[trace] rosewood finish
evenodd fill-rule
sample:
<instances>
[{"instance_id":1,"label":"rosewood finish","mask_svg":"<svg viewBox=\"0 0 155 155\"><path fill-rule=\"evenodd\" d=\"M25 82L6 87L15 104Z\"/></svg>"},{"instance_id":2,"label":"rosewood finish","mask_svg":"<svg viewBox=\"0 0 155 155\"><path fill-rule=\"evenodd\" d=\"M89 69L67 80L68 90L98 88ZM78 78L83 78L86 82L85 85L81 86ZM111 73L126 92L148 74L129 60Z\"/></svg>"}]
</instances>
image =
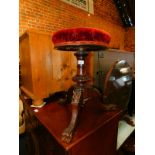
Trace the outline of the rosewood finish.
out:
<instances>
[{"instance_id":1,"label":"rosewood finish","mask_svg":"<svg viewBox=\"0 0 155 155\"><path fill-rule=\"evenodd\" d=\"M95 99L88 100L85 108L82 109L81 114L79 120L80 122L71 142L67 144L61 140L61 134L64 129L70 121L72 111L71 104L67 105L61 105L56 102L48 104L38 110L38 112L34 112L34 107L29 110L33 111L34 115L42 125L45 129L44 130L44 134L41 132L39 136L42 142L39 146L41 150L43 149L48 150L50 145L50 148L54 147L53 150L49 150L47 154L50 155L97 155L115 155L116 153L117 132L118 128L118 122L122 111L105 111L104 109L97 99L93 98ZM49 141L44 141L48 137ZM47 137L43 134L48 135Z\"/></svg>"}]
</instances>

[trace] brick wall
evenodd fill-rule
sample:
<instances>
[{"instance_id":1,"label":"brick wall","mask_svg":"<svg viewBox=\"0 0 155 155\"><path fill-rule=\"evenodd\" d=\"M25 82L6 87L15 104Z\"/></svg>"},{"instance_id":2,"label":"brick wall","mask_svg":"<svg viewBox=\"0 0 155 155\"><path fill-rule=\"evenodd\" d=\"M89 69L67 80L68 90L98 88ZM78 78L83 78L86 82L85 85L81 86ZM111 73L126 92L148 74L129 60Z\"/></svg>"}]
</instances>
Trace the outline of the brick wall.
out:
<instances>
[{"instance_id":1,"label":"brick wall","mask_svg":"<svg viewBox=\"0 0 155 155\"><path fill-rule=\"evenodd\" d=\"M119 15L119 13L114 2L114 0L94 0L94 6L95 10L94 11L96 16L100 16L102 19L110 22L117 25L122 26L123 26L123 24Z\"/></svg>"},{"instance_id":2,"label":"brick wall","mask_svg":"<svg viewBox=\"0 0 155 155\"><path fill-rule=\"evenodd\" d=\"M19 3L19 32L21 36L27 29L36 29L45 32L51 32L56 31L63 28L80 27L93 27L103 29L111 34L112 38L110 45L110 47L124 49L125 30L123 26L117 10L113 0L94 0L94 15L88 16L87 12L84 11L75 7L69 5L59 0L20 0Z\"/></svg>"},{"instance_id":3,"label":"brick wall","mask_svg":"<svg viewBox=\"0 0 155 155\"><path fill-rule=\"evenodd\" d=\"M125 31L124 49L128 51L135 52L135 27L129 27L131 28L126 28Z\"/></svg>"}]
</instances>

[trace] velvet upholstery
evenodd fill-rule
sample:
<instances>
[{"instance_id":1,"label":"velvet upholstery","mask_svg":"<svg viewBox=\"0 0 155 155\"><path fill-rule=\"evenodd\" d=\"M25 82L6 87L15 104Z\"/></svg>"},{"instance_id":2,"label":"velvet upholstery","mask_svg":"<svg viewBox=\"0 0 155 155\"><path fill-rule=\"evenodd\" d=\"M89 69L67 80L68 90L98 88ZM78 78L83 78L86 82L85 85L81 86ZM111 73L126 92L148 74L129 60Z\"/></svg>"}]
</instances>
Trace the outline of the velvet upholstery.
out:
<instances>
[{"instance_id":1,"label":"velvet upholstery","mask_svg":"<svg viewBox=\"0 0 155 155\"><path fill-rule=\"evenodd\" d=\"M94 28L91 28L85 27L83 28L77 28L63 29L58 31L53 34L52 39L53 42L55 47L71 45L95 45L104 46L108 46L109 43L111 39L110 35L106 32L105 31Z\"/></svg>"}]
</instances>

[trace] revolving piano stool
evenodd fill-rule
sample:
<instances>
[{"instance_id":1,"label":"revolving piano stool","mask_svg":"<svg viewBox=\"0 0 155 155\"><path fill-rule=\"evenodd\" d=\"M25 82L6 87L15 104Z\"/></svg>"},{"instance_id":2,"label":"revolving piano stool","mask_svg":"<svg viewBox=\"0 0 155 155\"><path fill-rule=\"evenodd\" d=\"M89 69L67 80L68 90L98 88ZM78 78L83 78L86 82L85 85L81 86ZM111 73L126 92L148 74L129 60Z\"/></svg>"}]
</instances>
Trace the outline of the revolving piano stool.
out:
<instances>
[{"instance_id":1,"label":"revolving piano stool","mask_svg":"<svg viewBox=\"0 0 155 155\"><path fill-rule=\"evenodd\" d=\"M89 81L89 77L86 72L85 59L89 53L89 52L93 51L104 50L108 45L111 39L110 35L106 32L98 29L92 28L73 28L71 29L63 29L58 31L53 34L52 39L52 40L54 44L54 48L58 50L71 52L75 52L74 55L76 56L77 60L77 75L72 79L77 83L74 87L73 92L71 103L72 111L71 118L70 122L68 126L62 133L62 141L66 143L70 143L72 139L74 133L80 123L79 116L83 108L87 101L86 100L92 98L94 93L91 92L96 91L97 94L97 90L96 90L92 87L87 85L86 82ZM97 103L101 104L98 100L97 102L98 97L96 97L96 102L93 104L97 104Z\"/></svg>"}]
</instances>

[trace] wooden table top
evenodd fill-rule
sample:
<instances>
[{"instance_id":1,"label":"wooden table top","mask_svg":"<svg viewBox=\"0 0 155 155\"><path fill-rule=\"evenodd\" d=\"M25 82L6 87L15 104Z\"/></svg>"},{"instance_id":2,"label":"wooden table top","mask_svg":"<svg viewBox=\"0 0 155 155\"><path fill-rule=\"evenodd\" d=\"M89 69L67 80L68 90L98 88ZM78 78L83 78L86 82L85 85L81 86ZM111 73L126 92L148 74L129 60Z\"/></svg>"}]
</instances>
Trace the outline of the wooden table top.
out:
<instances>
[{"instance_id":1,"label":"wooden table top","mask_svg":"<svg viewBox=\"0 0 155 155\"><path fill-rule=\"evenodd\" d=\"M41 123L49 132L64 149L67 150L71 149L73 146L77 144L82 140L94 132L102 126L106 125L109 121L121 114L121 110L113 111L106 111L102 108L102 104L96 102L92 100L90 101L89 99L85 105L80 114L79 123L75 133L71 142L72 143L67 144L61 141L61 135L63 131L68 125L70 121L71 117L71 106L69 105L61 105L57 102L49 103L43 107L38 109L38 112L34 112L35 113L34 114ZM35 108L32 108L33 112Z\"/></svg>"}]
</instances>

